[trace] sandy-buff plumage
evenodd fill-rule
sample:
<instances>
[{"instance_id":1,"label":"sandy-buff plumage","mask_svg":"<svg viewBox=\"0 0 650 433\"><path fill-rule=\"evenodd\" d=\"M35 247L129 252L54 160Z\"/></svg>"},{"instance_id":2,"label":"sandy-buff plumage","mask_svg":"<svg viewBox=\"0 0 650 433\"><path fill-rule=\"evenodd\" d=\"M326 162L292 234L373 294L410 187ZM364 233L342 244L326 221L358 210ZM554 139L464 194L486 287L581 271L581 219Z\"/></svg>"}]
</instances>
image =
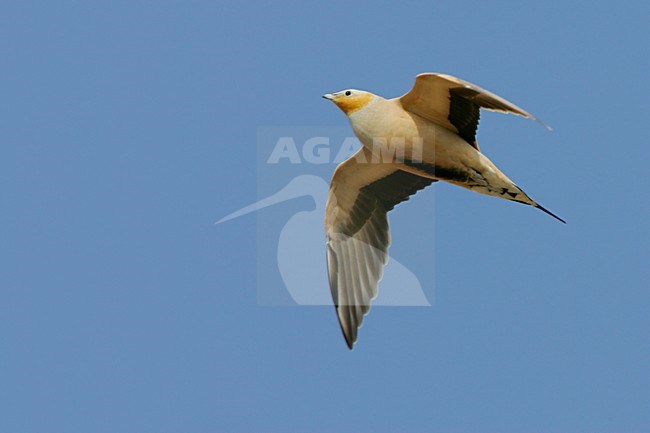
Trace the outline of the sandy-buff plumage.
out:
<instances>
[{"instance_id":1,"label":"sandy-buff plumage","mask_svg":"<svg viewBox=\"0 0 650 433\"><path fill-rule=\"evenodd\" d=\"M373 298L377 296L377 286L388 258L387 251L390 241L387 212L414 193L439 179L481 193L534 206L563 222L528 196L480 152L475 137L481 108L518 115L536 120L531 114L506 100L461 79L447 75L428 73L418 75L414 87L400 98L386 99L368 92L352 89L323 96L334 102L348 117L353 130L364 146L357 153L337 167L332 179L325 220L328 269L331 291L342 331L349 348L353 347L360 326Z\"/></svg>"}]
</instances>

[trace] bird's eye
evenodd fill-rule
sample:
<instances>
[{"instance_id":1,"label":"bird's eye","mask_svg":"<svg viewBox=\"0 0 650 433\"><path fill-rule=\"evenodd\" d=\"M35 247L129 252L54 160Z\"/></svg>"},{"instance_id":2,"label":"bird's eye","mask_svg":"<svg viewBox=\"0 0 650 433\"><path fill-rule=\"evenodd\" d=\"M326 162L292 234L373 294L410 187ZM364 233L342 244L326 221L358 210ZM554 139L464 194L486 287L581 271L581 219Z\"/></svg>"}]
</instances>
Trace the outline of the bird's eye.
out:
<instances>
[{"instance_id":1,"label":"bird's eye","mask_svg":"<svg viewBox=\"0 0 650 433\"><path fill-rule=\"evenodd\" d=\"M352 92L348 90L348 91L345 92L346 97L347 96L350 96Z\"/></svg>"}]
</instances>

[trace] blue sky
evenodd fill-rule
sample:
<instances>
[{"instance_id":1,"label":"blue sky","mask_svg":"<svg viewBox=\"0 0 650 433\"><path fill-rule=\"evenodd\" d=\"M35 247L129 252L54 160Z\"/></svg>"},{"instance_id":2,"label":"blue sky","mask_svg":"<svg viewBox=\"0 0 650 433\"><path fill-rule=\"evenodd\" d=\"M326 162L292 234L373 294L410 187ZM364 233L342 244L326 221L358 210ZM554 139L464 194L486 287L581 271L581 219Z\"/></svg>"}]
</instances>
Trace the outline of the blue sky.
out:
<instances>
[{"instance_id":1,"label":"blue sky","mask_svg":"<svg viewBox=\"0 0 650 433\"><path fill-rule=\"evenodd\" d=\"M647 168L650 152L644 128L648 121L648 4L643 2L448 2L378 5L374 2L272 2L116 1L94 2L4 1L0 6L0 132L0 178L2 205L0 216L0 432L344 432L348 431L533 432L646 432L650 430L650 314ZM514 101L555 127L552 133L525 119L484 113L479 131L480 148L531 196L567 220L566 226L533 209L438 183L392 213L393 253L417 272L433 307L374 308L352 353L344 345L332 307L258 306L257 250L277 240L277 234L258 233L256 221L270 211L288 217L311 205L301 198L218 226L214 221L258 199L256 133L259 126L346 126L346 118L320 95L352 86L393 98L409 90L417 72L440 71L463 77ZM428 232L420 237L408 231L414 226Z\"/></svg>"}]
</instances>

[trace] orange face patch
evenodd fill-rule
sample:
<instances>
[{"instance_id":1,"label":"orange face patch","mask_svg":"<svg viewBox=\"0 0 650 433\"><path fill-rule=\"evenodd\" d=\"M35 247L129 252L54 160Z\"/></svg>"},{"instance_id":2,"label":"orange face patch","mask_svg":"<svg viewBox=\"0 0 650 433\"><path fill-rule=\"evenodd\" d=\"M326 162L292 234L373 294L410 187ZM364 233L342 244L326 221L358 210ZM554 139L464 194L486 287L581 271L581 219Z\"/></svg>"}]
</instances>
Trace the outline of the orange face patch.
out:
<instances>
[{"instance_id":1,"label":"orange face patch","mask_svg":"<svg viewBox=\"0 0 650 433\"><path fill-rule=\"evenodd\" d=\"M336 96L333 101L347 116L354 112L362 108L368 104L372 98L372 94L366 93L357 93L350 96L345 96L345 94L341 94Z\"/></svg>"}]
</instances>

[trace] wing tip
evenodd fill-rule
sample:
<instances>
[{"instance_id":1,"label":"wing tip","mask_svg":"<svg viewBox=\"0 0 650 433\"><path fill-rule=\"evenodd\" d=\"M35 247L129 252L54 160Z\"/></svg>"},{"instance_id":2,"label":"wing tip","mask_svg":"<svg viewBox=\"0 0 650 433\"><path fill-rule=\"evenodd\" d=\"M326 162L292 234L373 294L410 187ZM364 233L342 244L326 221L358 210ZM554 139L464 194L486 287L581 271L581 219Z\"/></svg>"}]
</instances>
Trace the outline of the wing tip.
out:
<instances>
[{"instance_id":1,"label":"wing tip","mask_svg":"<svg viewBox=\"0 0 650 433\"><path fill-rule=\"evenodd\" d=\"M347 336L345 337L347 348L351 351L353 351L354 346L355 342L353 341L348 339Z\"/></svg>"},{"instance_id":2,"label":"wing tip","mask_svg":"<svg viewBox=\"0 0 650 433\"><path fill-rule=\"evenodd\" d=\"M346 329L343 324L340 320L340 317L339 319L342 333L345 340L347 346L350 351L352 351L355 343L356 341L356 335L353 335L353 333L351 329Z\"/></svg>"}]
</instances>

